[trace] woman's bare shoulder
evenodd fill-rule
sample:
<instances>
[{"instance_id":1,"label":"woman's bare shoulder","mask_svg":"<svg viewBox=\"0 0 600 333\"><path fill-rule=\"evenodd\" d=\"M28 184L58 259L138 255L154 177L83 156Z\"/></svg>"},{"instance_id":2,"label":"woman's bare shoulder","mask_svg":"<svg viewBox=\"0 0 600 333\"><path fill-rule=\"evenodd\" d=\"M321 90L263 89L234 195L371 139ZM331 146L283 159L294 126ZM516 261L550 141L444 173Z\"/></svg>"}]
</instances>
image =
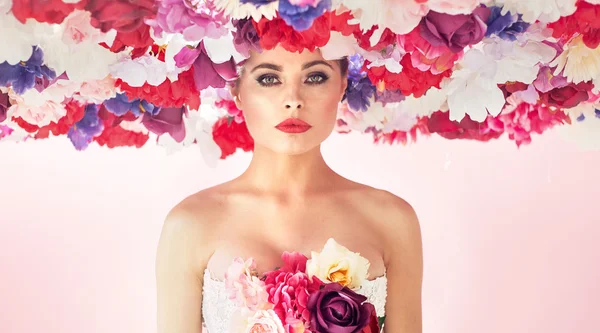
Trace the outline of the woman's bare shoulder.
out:
<instances>
[{"instance_id":1,"label":"woman's bare shoulder","mask_svg":"<svg viewBox=\"0 0 600 333\"><path fill-rule=\"evenodd\" d=\"M222 184L213 187L207 188L188 196L172 207L166 217L165 222L179 221L179 223L186 223L204 226L209 226L212 221L216 221L227 205L227 196Z\"/></svg>"}]
</instances>

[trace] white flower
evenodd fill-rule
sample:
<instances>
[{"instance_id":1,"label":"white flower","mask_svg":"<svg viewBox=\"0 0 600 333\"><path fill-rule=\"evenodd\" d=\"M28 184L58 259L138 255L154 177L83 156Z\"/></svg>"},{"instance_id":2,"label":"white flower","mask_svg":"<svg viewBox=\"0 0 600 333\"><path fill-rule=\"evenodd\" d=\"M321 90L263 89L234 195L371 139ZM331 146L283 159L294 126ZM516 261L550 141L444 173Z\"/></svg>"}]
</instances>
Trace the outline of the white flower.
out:
<instances>
[{"instance_id":1,"label":"white flower","mask_svg":"<svg viewBox=\"0 0 600 333\"><path fill-rule=\"evenodd\" d=\"M8 10L2 9L0 12L0 45L5 46L0 48L0 63L7 61L11 65L15 65L22 61L26 61L31 57L33 49L32 46L38 44L39 40L38 36L34 33L34 29L37 24L35 20L31 19L27 20L26 24L21 24ZM7 1L10 3L8 9L12 5L12 1Z\"/></svg>"},{"instance_id":2,"label":"white flower","mask_svg":"<svg viewBox=\"0 0 600 333\"><path fill-rule=\"evenodd\" d=\"M345 36L340 33L341 32L333 31L330 34L330 38L328 42L325 46L319 48L321 54L324 59L329 60L339 59L344 57L353 55L359 52L360 48L357 41L355 37L351 35L349 36Z\"/></svg>"},{"instance_id":3,"label":"white flower","mask_svg":"<svg viewBox=\"0 0 600 333\"><path fill-rule=\"evenodd\" d=\"M568 16L572 14L576 11L576 4L577 0L529 0L525 1L521 0L494 0L495 5L503 7L502 14L508 12L522 14L523 21L533 23L538 20L544 23L549 23L557 21L562 16Z\"/></svg>"},{"instance_id":4,"label":"white flower","mask_svg":"<svg viewBox=\"0 0 600 333\"><path fill-rule=\"evenodd\" d=\"M30 89L22 95L18 95L11 89L9 89L9 97L13 103L7 112L8 118L15 117L20 117L28 123L34 125L42 127L48 125L52 122L58 122L59 119L65 116L67 112L64 106L61 102L54 101L50 99L44 99L50 95L44 92L40 93L35 89Z\"/></svg>"},{"instance_id":5,"label":"white flower","mask_svg":"<svg viewBox=\"0 0 600 333\"><path fill-rule=\"evenodd\" d=\"M340 103L338 110L338 118L344 121L350 129L363 132L370 127L374 127L379 130L383 129L383 125L389 112L382 104L371 99L371 104L366 112L360 111L354 111L350 109L346 103Z\"/></svg>"},{"instance_id":6,"label":"white flower","mask_svg":"<svg viewBox=\"0 0 600 333\"><path fill-rule=\"evenodd\" d=\"M274 18L276 15L279 3L278 0L259 7L251 3L242 4L239 0L213 0L215 7L226 15L231 17L233 19L241 19L251 17L253 20L258 22L263 16L270 20Z\"/></svg>"},{"instance_id":7,"label":"white flower","mask_svg":"<svg viewBox=\"0 0 600 333\"><path fill-rule=\"evenodd\" d=\"M324 282L336 282L351 289L356 289L360 288L364 280L368 279L368 272L370 265L369 261L358 253L353 252L337 243L333 238L329 238L321 252L311 252L311 257L306 264L306 272L311 280L314 275Z\"/></svg>"},{"instance_id":8,"label":"white flower","mask_svg":"<svg viewBox=\"0 0 600 333\"><path fill-rule=\"evenodd\" d=\"M487 118L488 112L495 117L500 113L505 102L504 95L498 86L495 77L497 73L497 63L478 49L471 49L465 53L464 57L459 64L463 67L454 71L451 78L453 80L447 85L448 97L448 104L451 120L461 121L467 113L473 121L483 122Z\"/></svg>"},{"instance_id":9,"label":"white flower","mask_svg":"<svg viewBox=\"0 0 600 333\"><path fill-rule=\"evenodd\" d=\"M404 101L401 102L405 111L416 117L428 116L437 111L447 111L447 93L444 88L444 82L448 82L447 79L443 81L442 90L432 86L425 94L419 98L416 98L412 95L406 97Z\"/></svg>"},{"instance_id":10,"label":"white flower","mask_svg":"<svg viewBox=\"0 0 600 333\"><path fill-rule=\"evenodd\" d=\"M479 0L429 0L427 3L429 9L440 13L444 13L452 15L463 14L470 14L480 5L481 1Z\"/></svg>"},{"instance_id":11,"label":"white flower","mask_svg":"<svg viewBox=\"0 0 600 333\"><path fill-rule=\"evenodd\" d=\"M563 53L556 58L550 65L552 67L557 66L554 75L558 75L564 70L563 74L569 82L578 83L600 79L600 47L593 49L588 48L583 42L582 36L578 36L569 42L564 48Z\"/></svg>"},{"instance_id":12,"label":"white flower","mask_svg":"<svg viewBox=\"0 0 600 333\"><path fill-rule=\"evenodd\" d=\"M164 82L167 78L168 71L166 63L161 61L154 56L149 54L134 59L128 58L110 66L110 73L114 78L121 79L132 87L142 87L146 82L151 85L157 86Z\"/></svg>"},{"instance_id":13,"label":"white flower","mask_svg":"<svg viewBox=\"0 0 600 333\"><path fill-rule=\"evenodd\" d=\"M407 109L405 103L399 102L401 103L394 103L386 104L386 108L388 109L388 116L384 122L383 133L391 133L395 131L401 131L406 132L410 131L413 126L417 123L418 119L411 110Z\"/></svg>"}]
</instances>

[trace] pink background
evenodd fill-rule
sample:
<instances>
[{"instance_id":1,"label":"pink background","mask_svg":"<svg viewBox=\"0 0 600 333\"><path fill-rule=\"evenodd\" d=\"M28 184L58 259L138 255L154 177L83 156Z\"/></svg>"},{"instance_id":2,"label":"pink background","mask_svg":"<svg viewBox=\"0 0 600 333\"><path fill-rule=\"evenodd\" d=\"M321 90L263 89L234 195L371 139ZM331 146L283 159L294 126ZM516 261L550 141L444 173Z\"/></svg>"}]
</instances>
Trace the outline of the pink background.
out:
<instances>
[{"instance_id":1,"label":"pink background","mask_svg":"<svg viewBox=\"0 0 600 333\"><path fill-rule=\"evenodd\" d=\"M370 137L357 134L345 136L335 134L324 144L324 154L333 167L344 175L360 182L392 191L411 202L420 216L424 242L425 272L423 296L424 332L447 333L565 333L600 333L600 262L598 197L600 154L580 152L550 132L519 150L507 140L489 143L447 141L439 138L421 139L417 144L406 147L372 146ZM213 170L205 166L197 150L192 148L168 157L161 148L105 150L94 146L84 153L76 152L63 138L25 144L0 143L1 190L0 195L0 331L8 333L147 333L156 332L154 256L163 218L171 206L188 194L236 176L244 169L250 158L249 154L238 154Z\"/></svg>"}]
</instances>

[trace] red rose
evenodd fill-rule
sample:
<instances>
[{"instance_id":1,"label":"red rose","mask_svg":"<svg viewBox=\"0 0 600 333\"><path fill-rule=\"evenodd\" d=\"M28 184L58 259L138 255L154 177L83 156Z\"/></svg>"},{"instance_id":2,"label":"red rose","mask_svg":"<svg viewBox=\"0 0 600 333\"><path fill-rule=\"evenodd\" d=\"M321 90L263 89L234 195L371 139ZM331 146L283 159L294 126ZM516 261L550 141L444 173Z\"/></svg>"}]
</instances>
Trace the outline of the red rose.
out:
<instances>
[{"instance_id":1,"label":"red rose","mask_svg":"<svg viewBox=\"0 0 600 333\"><path fill-rule=\"evenodd\" d=\"M247 152L254 150L254 142L248 130L245 122L238 124L231 118L227 117L223 117L213 125L213 139L221 149L222 153L220 158L224 159L228 156L233 154L239 148L240 148Z\"/></svg>"},{"instance_id":2,"label":"red rose","mask_svg":"<svg viewBox=\"0 0 600 333\"><path fill-rule=\"evenodd\" d=\"M588 82L583 82L578 84L570 84L566 86L558 88L555 88L545 93L540 93L540 100L543 104L560 108L571 108L576 106L582 102L589 100L589 93L594 87L592 83Z\"/></svg>"},{"instance_id":3,"label":"red rose","mask_svg":"<svg viewBox=\"0 0 600 333\"><path fill-rule=\"evenodd\" d=\"M157 7L154 0L87 0L86 10L90 12L92 17L91 24L105 33L114 28L117 32L131 32L136 30L142 25L145 18L154 18L157 11Z\"/></svg>"},{"instance_id":4,"label":"red rose","mask_svg":"<svg viewBox=\"0 0 600 333\"><path fill-rule=\"evenodd\" d=\"M87 0L83 0L75 4L69 4L65 3L61 0L13 0L12 13L21 23L25 24L27 19L32 18L39 22L46 23L60 24L72 12L76 9L83 9Z\"/></svg>"}]
</instances>

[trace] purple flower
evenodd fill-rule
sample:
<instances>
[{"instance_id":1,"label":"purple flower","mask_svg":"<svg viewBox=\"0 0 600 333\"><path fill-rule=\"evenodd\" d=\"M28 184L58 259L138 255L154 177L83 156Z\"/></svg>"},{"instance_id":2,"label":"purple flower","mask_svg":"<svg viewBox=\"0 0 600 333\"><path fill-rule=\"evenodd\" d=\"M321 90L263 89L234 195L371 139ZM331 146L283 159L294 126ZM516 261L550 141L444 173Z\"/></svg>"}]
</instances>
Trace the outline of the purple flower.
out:
<instances>
[{"instance_id":1,"label":"purple flower","mask_svg":"<svg viewBox=\"0 0 600 333\"><path fill-rule=\"evenodd\" d=\"M490 9L485 7L477 7L472 14L464 15L466 14L452 15L431 11L424 17L420 23L420 30L421 36L434 46L439 46L446 45L453 53L458 53L463 50L466 46L479 43L485 35L487 29L486 22L490 15Z\"/></svg>"},{"instance_id":2,"label":"purple flower","mask_svg":"<svg viewBox=\"0 0 600 333\"><path fill-rule=\"evenodd\" d=\"M160 136L165 133L169 133L174 140L181 143L184 139L186 134L185 129L185 125L183 119L184 107L180 108L162 108L158 114L153 115L147 112L143 114L142 122L148 130Z\"/></svg>"},{"instance_id":3,"label":"purple flower","mask_svg":"<svg viewBox=\"0 0 600 333\"><path fill-rule=\"evenodd\" d=\"M241 3L244 4L250 3L256 5L254 6L259 7L263 5L266 5L275 1L277 0L240 0Z\"/></svg>"},{"instance_id":4,"label":"purple flower","mask_svg":"<svg viewBox=\"0 0 600 333\"><path fill-rule=\"evenodd\" d=\"M293 27L297 31L303 31L308 29L311 27L314 20L322 15L331 8L331 0L321 0L316 7L310 6L295 6L290 3L289 0L279 0L279 7L278 9L280 17L289 25Z\"/></svg>"},{"instance_id":5,"label":"purple flower","mask_svg":"<svg viewBox=\"0 0 600 333\"><path fill-rule=\"evenodd\" d=\"M517 35L522 33L527 30L530 25L522 20L522 15L512 15L509 11L505 15L501 15L502 7L493 6L489 7L491 11L490 15L486 23L487 26L486 37L496 35L503 39L508 40L515 41Z\"/></svg>"},{"instance_id":6,"label":"purple flower","mask_svg":"<svg viewBox=\"0 0 600 333\"><path fill-rule=\"evenodd\" d=\"M0 92L0 123L7 119L7 112L11 105L9 99L8 95L9 94Z\"/></svg>"},{"instance_id":7,"label":"purple flower","mask_svg":"<svg viewBox=\"0 0 600 333\"><path fill-rule=\"evenodd\" d=\"M226 82L233 80L237 77L237 74L235 62L232 56L228 62L219 64L213 63L211 59L208 56L202 41L198 47L200 52L193 65L193 74L196 86L199 92L208 87L219 88L223 88L226 86Z\"/></svg>"},{"instance_id":8,"label":"purple flower","mask_svg":"<svg viewBox=\"0 0 600 333\"><path fill-rule=\"evenodd\" d=\"M43 51L38 47L33 47L33 52L29 60L15 65L10 65L6 62L0 63L0 86L7 86L10 84L15 92L20 95L29 89L33 88L36 83L36 78L46 77L52 80L56 77L56 73L43 64Z\"/></svg>"},{"instance_id":9,"label":"purple flower","mask_svg":"<svg viewBox=\"0 0 600 333\"><path fill-rule=\"evenodd\" d=\"M376 91L376 87L372 85L371 80L367 77L363 77L358 81L348 80L348 87L346 90L342 101L347 100L350 108L355 111L361 111L366 112L370 104L370 99Z\"/></svg>"},{"instance_id":10,"label":"purple flower","mask_svg":"<svg viewBox=\"0 0 600 333\"><path fill-rule=\"evenodd\" d=\"M125 115L130 110L135 116L139 116L143 113L149 113L152 115L157 115L160 111L160 107L154 105L150 103L145 100L135 99L131 102L125 93L118 93L116 97L107 100L103 103L107 110L117 116L121 116Z\"/></svg>"},{"instance_id":11,"label":"purple flower","mask_svg":"<svg viewBox=\"0 0 600 333\"><path fill-rule=\"evenodd\" d=\"M599 109L595 109L595 116L600 119L600 110Z\"/></svg>"},{"instance_id":12,"label":"purple flower","mask_svg":"<svg viewBox=\"0 0 600 333\"><path fill-rule=\"evenodd\" d=\"M101 133L104 128L102 120L99 118L98 113L99 109L94 103L86 105L83 118L71 127L67 135L77 150L85 150L93 140L93 138Z\"/></svg>"},{"instance_id":13,"label":"purple flower","mask_svg":"<svg viewBox=\"0 0 600 333\"><path fill-rule=\"evenodd\" d=\"M236 29L233 33L234 39L234 45L237 51L247 57L251 56L249 50L251 50L258 52L262 52L262 49L260 45L260 39L256 30L251 20L249 19L243 19L241 20L234 20L233 23Z\"/></svg>"},{"instance_id":14,"label":"purple flower","mask_svg":"<svg viewBox=\"0 0 600 333\"><path fill-rule=\"evenodd\" d=\"M325 285L322 289L310 295L306 308L310 311L310 331L316 333L358 333L369 324L371 317L375 312L374 306L370 303L366 302L367 298L337 283L330 283Z\"/></svg>"},{"instance_id":15,"label":"purple flower","mask_svg":"<svg viewBox=\"0 0 600 333\"><path fill-rule=\"evenodd\" d=\"M382 92L376 91L375 100L376 102L380 102L385 107L387 103L397 103L405 100L405 95L399 90L390 90L386 89Z\"/></svg>"}]
</instances>

